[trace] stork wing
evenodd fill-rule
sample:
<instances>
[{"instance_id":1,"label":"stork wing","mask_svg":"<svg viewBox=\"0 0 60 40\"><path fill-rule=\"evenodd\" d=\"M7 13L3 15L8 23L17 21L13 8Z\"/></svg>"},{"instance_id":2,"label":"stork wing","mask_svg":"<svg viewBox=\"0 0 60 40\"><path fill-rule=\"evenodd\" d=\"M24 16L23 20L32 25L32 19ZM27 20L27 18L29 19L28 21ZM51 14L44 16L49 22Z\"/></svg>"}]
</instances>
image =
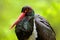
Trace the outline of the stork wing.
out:
<instances>
[{"instance_id":1,"label":"stork wing","mask_svg":"<svg viewBox=\"0 0 60 40\"><path fill-rule=\"evenodd\" d=\"M56 40L55 37L55 33L51 26L47 21L48 20L46 20L42 17L38 15L35 15L35 20L36 28L38 36L38 38L36 39L41 40Z\"/></svg>"}]
</instances>

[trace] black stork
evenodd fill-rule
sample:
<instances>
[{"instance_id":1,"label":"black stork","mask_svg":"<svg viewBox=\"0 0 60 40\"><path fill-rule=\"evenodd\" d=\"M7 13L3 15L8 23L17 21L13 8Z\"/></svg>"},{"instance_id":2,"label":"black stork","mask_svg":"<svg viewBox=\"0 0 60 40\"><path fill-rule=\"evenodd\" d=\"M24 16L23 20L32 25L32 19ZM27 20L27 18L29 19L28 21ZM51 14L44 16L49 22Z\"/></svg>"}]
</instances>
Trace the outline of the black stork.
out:
<instances>
[{"instance_id":1,"label":"black stork","mask_svg":"<svg viewBox=\"0 0 60 40\"><path fill-rule=\"evenodd\" d=\"M11 26L12 29L15 26L15 32L18 39L18 40L56 40L56 38L55 38L55 33L50 24L42 17L38 15L35 15L34 10L30 7L29 6L26 6L22 8L21 14L15 23ZM15 25L16 25L16 26Z\"/></svg>"}]
</instances>

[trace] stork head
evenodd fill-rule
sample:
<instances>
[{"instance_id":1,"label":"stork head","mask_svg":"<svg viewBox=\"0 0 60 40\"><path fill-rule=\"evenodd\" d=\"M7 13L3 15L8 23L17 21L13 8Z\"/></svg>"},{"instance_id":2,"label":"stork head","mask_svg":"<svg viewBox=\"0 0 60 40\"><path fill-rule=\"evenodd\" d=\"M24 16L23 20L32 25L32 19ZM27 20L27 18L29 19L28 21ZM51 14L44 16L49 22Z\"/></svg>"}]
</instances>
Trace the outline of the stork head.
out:
<instances>
[{"instance_id":1,"label":"stork head","mask_svg":"<svg viewBox=\"0 0 60 40\"><path fill-rule=\"evenodd\" d=\"M25 13L25 16L33 16L34 15L34 11L31 7L27 6L24 6L21 11L21 12Z\"/></svg>"},{"instance_id":2,"label":"stork head","mask_svg":"<svg viewBox=\"0 0 60 40\"><path fill-rule=\"evenodd\" d=\"M12 28L20 22L23 18L27 16L28 18L28 16L33 17L34 15L34 11L31 7L27 6L24 6L21 11L21 14L20 15L13 25L12 25L10 29Z\"/></svg>"}]
</instances>

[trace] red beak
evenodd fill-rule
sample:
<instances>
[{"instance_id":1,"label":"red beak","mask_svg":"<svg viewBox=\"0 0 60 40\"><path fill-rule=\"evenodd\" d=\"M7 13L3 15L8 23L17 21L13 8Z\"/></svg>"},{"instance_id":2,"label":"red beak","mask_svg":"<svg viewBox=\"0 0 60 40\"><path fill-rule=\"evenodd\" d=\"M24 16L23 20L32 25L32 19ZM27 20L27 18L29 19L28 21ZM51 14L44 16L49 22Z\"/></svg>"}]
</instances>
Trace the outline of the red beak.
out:
<instances>
[{"instance_id":1,"label":"red beak","mask_svg":"<svg viewBox=\"0 0 60 40\"><path fill-rule=\"evenodd\" d=\"M9 28L11 29L17 24L25 17L25 13L22 12L20 16L18 18L14 24L13 22L13 25Z\"/></svg>"}]
</instances>

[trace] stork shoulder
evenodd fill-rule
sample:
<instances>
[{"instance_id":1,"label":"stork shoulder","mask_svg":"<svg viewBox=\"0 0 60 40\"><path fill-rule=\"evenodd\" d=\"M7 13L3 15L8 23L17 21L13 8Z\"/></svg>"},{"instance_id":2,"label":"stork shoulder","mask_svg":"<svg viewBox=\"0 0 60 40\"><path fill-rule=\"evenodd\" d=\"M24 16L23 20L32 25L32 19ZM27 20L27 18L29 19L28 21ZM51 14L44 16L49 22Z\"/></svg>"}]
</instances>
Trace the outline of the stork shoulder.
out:
<instances>
[{"instance_id":1,"label":"stork shoulder","mask_svg":"<svg viewBox=\"0 0 60 40\"><path fill-rule=\"evenodd\" d=\"M45 18L38 14L35 14L34 19L35 17L35 21L37 21L37 22L42 24L46 26L43 26L49 30L51 30L55 33L53 29L50 24Z\"/></svg>"}]
</instances>

